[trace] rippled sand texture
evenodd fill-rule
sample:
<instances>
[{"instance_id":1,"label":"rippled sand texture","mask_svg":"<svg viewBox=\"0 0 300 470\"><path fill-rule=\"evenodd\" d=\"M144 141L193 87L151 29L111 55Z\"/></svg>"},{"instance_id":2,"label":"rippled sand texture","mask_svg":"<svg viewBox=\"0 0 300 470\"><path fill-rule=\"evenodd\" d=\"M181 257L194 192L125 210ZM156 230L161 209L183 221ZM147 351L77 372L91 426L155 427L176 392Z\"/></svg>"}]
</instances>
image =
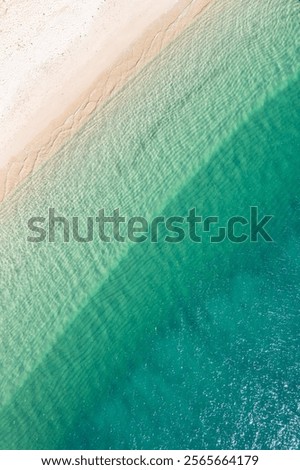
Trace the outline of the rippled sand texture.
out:
<instances>
[{"instance_id":1,"label":"rippled sand texture","mask_svg":"<svg viewBox=\"0 0 300 470\"><path fill-rule=\"evenodd\" d=\"M215 1L202 16L93 117L75 137L4 202L0 211L2 276L1 281L1 402L0 425L1 448L299 448L299 416L297 412L299 301L296 290L299 283L299 137L297 130L299 115L299 64L296 59L299 1L289 0L260 1ZM119 209L126 215L185 215L189 207L196 207L199 214L229 216L237 214L248 216L250 205L258 205L262 213L275 215L272 226L273 243L218 244L146 244L56 243L28 244L27 219L34 215L46 216L49 206L64 215L94 216L98 208Z\"/></svg>"}]
</instances>

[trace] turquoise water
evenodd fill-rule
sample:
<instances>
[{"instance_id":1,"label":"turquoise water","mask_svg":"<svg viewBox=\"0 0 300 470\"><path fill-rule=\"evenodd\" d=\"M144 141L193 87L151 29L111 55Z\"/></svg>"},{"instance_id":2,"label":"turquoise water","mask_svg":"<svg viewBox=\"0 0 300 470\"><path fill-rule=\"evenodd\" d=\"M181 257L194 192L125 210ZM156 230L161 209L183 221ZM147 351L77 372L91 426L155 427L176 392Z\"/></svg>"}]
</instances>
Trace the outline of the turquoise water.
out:
<instances>
[{"instance_id":1,"label":"turquoise water","mask_svg":"<svg viewBox=\"0 0 300 470\"><path fill-rule=\"evenodd\" d=\"M223 10L223 1L215 2L192 26L90 120L74 139L29 179L0 208L0 244L3 273L1 277L1 390L0 435L2 448L191 448L299 448L299 293L299 135L296 128L299 117L299 68L296 58L299 3L277 0L263 5L259 0L247 5L231 0ZM275 242L233 244L227 240L220 244L194 244L187 240L179 244L103 244L98 240L85 244L55 242L35 244L27 243L27 220L34 215L46 216L49 206L64 215L93 216L101 206L110 211L119 206L124 215L185 215L192 206L202 215L219 215L223 220L235 214L248 216L250 205L257 205L262 213L275 215L269 227Z\"/></svg>"}]
</instances>

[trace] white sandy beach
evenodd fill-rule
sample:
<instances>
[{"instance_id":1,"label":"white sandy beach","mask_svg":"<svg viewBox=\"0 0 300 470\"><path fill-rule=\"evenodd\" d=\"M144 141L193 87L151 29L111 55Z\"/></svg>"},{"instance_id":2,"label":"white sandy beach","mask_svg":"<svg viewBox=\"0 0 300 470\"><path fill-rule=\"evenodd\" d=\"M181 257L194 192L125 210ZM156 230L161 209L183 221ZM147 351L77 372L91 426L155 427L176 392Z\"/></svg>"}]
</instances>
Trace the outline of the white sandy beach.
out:
<instances>
[{"instance_id":1,"label":"white sandy beach","mask_svg":"<svg viewBox=\"0 0 300 470\"><path fill-rule=\"evenodd\" d=\"M78 3L67 0L57 0L50 2L43 0L5 0L0 5L0 154L0 201L43 161L55 153L59 148L86 120L99 104L117 90L134 74L184 29L202 10L211 0L162 0L155 2L148 0L84 0Z\"/></svg>"}]
</instances>

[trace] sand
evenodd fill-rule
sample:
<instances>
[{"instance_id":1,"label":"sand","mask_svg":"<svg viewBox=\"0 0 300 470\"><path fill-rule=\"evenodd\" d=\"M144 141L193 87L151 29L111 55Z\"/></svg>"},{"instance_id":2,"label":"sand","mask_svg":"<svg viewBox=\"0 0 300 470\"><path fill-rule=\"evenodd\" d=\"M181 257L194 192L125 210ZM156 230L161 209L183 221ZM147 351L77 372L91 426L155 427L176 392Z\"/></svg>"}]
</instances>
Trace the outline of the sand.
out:
<instances>
[{"instance_id":1,"label":"sand","mask_svg":"<svg viewBox=\"0 0 300 470\"><path fill-rule=\"evenodd\" d=\"M135 74L191 23L211 0L162 0L158 2L134 0L126 1L117 0L108 2L101 0L86 0L75 4L69 0L57 0L52 4L35 0L25 3L10 0L3 3L0 8L1 40L0 59L1 63L0 84L1 105L0 112L0 202L4 199L19 183L50 157L84 124L94 111L116 92Z\"/></svg>"}]
</instances>

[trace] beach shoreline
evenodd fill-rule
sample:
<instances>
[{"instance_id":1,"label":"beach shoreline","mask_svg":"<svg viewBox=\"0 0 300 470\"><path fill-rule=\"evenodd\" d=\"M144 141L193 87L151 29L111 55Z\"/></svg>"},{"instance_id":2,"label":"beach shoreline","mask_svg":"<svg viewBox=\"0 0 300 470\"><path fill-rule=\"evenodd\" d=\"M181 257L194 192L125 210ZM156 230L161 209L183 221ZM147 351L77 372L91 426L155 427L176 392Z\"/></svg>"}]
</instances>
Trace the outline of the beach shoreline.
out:
<instances>
[{"instance_id":1,"label":"beach shoreline","mask_svg":"<svg viewBox=\"0 0 300 470\"><path fill-rule=\"evenodd\" d=\"M48 68L41 66L42 72L34 84L24 80L24 92L27 97L26 112L22 112L24 101L23 95L14 104L14 113L2 114L0 162L0 202L42 163L53 156L87 121L90 117L104 102L115 94L165 47L181 33L203 10L212 0L165 0L153 6L150 1L137 6L138 0L131 0L132 6L137 9L125 18L121 18L121 13L115 2L97 15L90 26L86 39L66 42L67 49L63 54L69 54L69 58L59 60ZM82 48L87 50L87 59L82 59ZM99 25L110 25L104 32ZM118 35L114 36L114 30L118 26Z\"/></svg>"}]
</instances>

